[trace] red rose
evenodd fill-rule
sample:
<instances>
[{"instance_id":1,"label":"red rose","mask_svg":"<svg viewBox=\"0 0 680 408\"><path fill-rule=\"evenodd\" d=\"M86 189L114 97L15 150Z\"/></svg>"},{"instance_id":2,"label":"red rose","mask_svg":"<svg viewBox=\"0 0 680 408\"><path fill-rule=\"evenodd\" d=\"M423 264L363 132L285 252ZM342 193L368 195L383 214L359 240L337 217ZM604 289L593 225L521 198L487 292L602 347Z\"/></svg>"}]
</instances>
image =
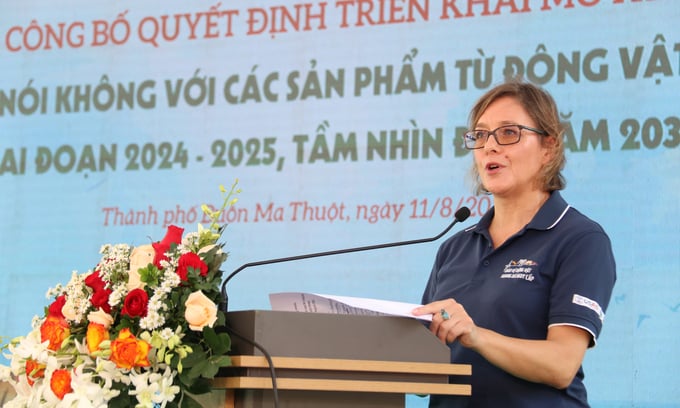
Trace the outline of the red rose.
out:
<instances>
[{"instance_id":1,"label":"red rose","mask_svg":"<svg viewBox=\"0 0 680 408\"><path fill-rule=\"evenodd\" d=\"M184 254L179 258L178 262L177 273L180 277L182 281L188 281L188 276L189 268L191 268L199 270L201 276L206 276L208 271L208 267L198 255L194 253L190 252Z\"/></svg>"},{"instance_id":2,"label":"red rose","mask_svg":"<svg viewBox=\"0 0 680 408\"><path fill-rule=\"evenodd\" d=\"M90 299L91 304L96 308L100 308L107 313L111 313L111 307L108 302L110 295L113 292L109 289L101 289L99 290L95 290Z\"/></svg>"},{"instance_id":3,"label":"red rose","mask_svg":"<svg viewBox=\"0 0 680 408\"><path fill-rule=\"evenodd\" d=\"M104 280L100 278L100 272L97 270L86 277L84 281L86 285L95 291L104 289L106 284Z\"/></svg>"},{"instance_id":4,"label":"red rose","mask_svg":"<svg viewBox=\"0 0 680 408\"><path fill-rule=\"evenodd\" d=\"M177 227L173 225L170 225L163 240L152 244L155 251L153 263L158 269L163 269L160 264L162 260L167 260L167 256L165 254L171 247L172 244L180 244L181 242L183 232L183 228Z\"/></svg>"},{"instance_id":5,"label":"red rose","mask_svg":"<svg viewBox=\"0 0 680 408\"><path fill-rule=\"evenodd\" d=\"M128 316L133 317L142 317L146 316L147 312L148 300L148 296L146 292L142 289L135 289L130 291L125 298L123 307L121 313Z\"/></svg>"},{"instance_id":6,"label":"red rose","mask_svg":"<svg viewBox=\"0 0 680 408\"><path fill-rule=\"evenodd\" d=\"M62 312L62 309L66 301L66 296L63 294L55 299L55 301L49 306L48 313L49 316L53 316L61 318L65 318Z\"/></svg>"}]
</instances>

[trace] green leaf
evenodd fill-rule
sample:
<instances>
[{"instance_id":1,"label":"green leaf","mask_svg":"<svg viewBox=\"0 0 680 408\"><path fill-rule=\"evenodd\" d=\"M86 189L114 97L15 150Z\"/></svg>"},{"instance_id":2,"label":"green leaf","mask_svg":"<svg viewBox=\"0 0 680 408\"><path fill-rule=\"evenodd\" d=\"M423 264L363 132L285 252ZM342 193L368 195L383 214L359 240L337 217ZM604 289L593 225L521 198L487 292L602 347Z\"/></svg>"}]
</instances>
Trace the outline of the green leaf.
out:
<instances>
[{"instance_id":1,"label":"green leaf","mask_svg":"<svg viewBox=\"0 0 680 408\"><path fill-rule=\"evenodd\" d=\"M120 396L110 400L108 403L108 407L111 408L126 408L130 407L132 403L129 398L121 398Z\"/></svg>"},{"instance_id":2,"label":"green leaf","mask_svg":"<svg viewBox=\"0 0 680 408\"><path fill-rule=\"evenodd\" d=\"M201 361L206 361L207 357L206 353L200 348L195 348L193 352L188 355L182 360L182 364L187 368L192 367Z\"/></svg>"},{"instance_id":3,"label":"green leaf","mask_svg":"<svg viewBox=\"0 0 680 408\"><path fill-rule=\"evenodd\" d=\"M216 357L211 357L211 363L221 368L222 367L228 367L232 365L230 356L214 356Z\"/></svg>"},{"instance_id":4,"label":"green leaf","mask_svg":"<svg viewBox=\"0 0 680 408\"><path fill-rule=\"evenodd\" d=\"M220 343L225 347L225 351L222 353L218 353L220 354L224 354L228 353L231 349L231 339L228 333L220 333L218 336L220 340Z\"/></svg>"},{"instance_id":5,"label":"green leaf","mask_svg":"<svg viewBox=\"0 0 680 408\"><path fill-rule=\"evenodd\" d=\"M216 356L223 355L229 352L231 344L231 340L228 334L224 333L217 335L213 329L211 329L212 333L210 340L206 339L211 350L213 355Z\"/></svg>"},{"instance_id":6,"label":"green leaf","mask_svg":"<svg viewBox=\"0 0 680 408\"><path fill-rule=\"evenodd\" d=\"M208 393L212 391L212 386L210 381L206 379L198 379L191 384L192 385L187 386L187 391L193 394L198 395Z\"/></svg>"},{"instance_id":7,"label":"green leaf","mask_svg":"<svg viewBox=\"0 0 680 408\"><path fill-rule=\"evenodd\" d=\"M218 371L220 367L218 363L211 357L208 361L205 367L201 372L200 374L203 378L212 379L216 376Z\"/></svg>"},{"instance_id":8,"label":"green leaf","mask_svg":"<svg viewBox=\"0 0 680 408\"><path fill-rule=\"evenodd\" d=\"M204 326L202 333L205 340L209 348L213 351L221 346L217 335L214 329L208 326Z\"/></svg>"},{"instance_id":9,"label":"green leaf","mask_svg":"<svg viewBox=\"0 0 680 408\"><path fill-rule=\"evenodd\" d=\"M180 407L183 408L202 408L202 406L194 399L188 395L189 394L184 393Z\"/></svg>"},{"instance_id":10,"label":"green leaf","mask_svg":"<svg viewBox=\"0 0 680 408\"><path fill-rule=\"evenodd\" d=\"M217 316L217 321L215 322L215 326L217 327L221 327L225 326L226 322L226 318L225 314L221 311L218 311ZM219 300L215 303L220 303L221 301L221 297Z\"/></svg>"},{"instance_id":11,"label":"green leaf","mask_svg":"<svg viewBox=\"0 0 680 408\"><path fill-rule=\"evenodd\" d=\"M161 276L161 272L156 266L150 263L148 265L142 268L138 269L138 272L140 276L140 280L146 284L151 287L158 286L160 277Z\"/></svg>"},{"instance_id":12,"label":"green leaf","mask_svg":"<svg viewBox=\"0 0 680 408\"><path fill-rule=\"evenodd\" d=\"M207 359L197 362L188 372L188 378L192 380L197 378L201 376L203 372L207 370L210 363Z\"/></svg>"},{"instance_id":13,"label":"green leaf","mask_svg":"<svg viewBox=\"0 0 680 408\"><path fill-rule=\"evenodd\" d=\"M113 383L115 384L111 387L120 391L120 394L116 397L112 399L108 402L108 408L127 408L135 404L131 400L130 396L128 395L127 390L122 383Z\"/></svg>"}]
</instances>

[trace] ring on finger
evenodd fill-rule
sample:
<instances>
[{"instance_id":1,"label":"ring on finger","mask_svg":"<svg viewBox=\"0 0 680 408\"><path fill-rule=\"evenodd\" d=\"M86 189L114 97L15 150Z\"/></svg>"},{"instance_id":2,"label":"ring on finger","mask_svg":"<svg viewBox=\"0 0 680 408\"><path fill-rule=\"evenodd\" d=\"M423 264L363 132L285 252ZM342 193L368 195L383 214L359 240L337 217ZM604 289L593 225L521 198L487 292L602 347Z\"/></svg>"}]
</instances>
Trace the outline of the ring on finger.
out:
<instances>
[{"instance_id":1,"label":"ring on finger","mask_svg":"<svg viewBox=\"0 0 680 408\"><path fill-rule=\"evenodd\" d=\"M450 316L447 311L443 308L440 310L440 314L443 320L445 321L450 319Z\"/></svg>"}]
</instances>

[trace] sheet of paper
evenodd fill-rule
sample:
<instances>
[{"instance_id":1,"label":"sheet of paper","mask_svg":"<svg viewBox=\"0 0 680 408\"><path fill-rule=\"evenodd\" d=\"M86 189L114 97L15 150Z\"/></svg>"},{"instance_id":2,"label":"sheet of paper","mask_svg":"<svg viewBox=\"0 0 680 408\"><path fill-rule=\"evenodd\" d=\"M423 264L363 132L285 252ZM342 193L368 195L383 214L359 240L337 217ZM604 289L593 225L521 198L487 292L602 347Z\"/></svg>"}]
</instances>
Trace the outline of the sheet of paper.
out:
<instances>
[{"instance_id":1,"label":"sheet of paper","mask_svg":"<svg viewBox=\"0 0 680 408\"><path fill-rule=\"evenodd\" d=\"M283 311L292 311L314 313L324 313L354 315L371 315L375 316L384 315L400 316L418 319L420 320L431 321L432 315L415 316L411 314L411 310L421 305L399 302L375 299L319 294L296 292L283 292L281 293L274 293L269 295L272 310Z\"/></svg>"}]
</instances>

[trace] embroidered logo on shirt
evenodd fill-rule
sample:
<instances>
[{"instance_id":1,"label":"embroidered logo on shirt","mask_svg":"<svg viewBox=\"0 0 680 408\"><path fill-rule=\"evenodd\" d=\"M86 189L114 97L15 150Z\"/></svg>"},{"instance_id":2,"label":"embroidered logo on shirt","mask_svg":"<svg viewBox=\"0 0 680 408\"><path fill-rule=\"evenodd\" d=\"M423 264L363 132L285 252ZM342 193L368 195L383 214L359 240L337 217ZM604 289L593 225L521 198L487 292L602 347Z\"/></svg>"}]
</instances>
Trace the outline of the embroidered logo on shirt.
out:
<instances>
[{"instance_id":1,"label":"embroidered logo on shirt","mask_svg":"<svg viewBox=\"0 0 680 408\"><path fill-rule=\"evenodd\" d=\"M586 307L590 309L596 313L601 321L605 320L604 319L605 315L602 309L599 304L595 301L583 296L576 294L573 295L572 303L582 306Z\"/></svg>"},{"instance_id":2,"label":"embroidered logo on shirt","mask_svg":"<svg viewBox=\"0 0 680 408\"><path fill-rule=\"evenodd\" d=\"M522 279L528 281L533 281L535 278L533 271L533 267L538 266L538 263L534 261L525 259L521 259L517 261L512 260L509 264L505 265L503 272L500 277L502 279Z\"/></svg>"}]
</instances>

